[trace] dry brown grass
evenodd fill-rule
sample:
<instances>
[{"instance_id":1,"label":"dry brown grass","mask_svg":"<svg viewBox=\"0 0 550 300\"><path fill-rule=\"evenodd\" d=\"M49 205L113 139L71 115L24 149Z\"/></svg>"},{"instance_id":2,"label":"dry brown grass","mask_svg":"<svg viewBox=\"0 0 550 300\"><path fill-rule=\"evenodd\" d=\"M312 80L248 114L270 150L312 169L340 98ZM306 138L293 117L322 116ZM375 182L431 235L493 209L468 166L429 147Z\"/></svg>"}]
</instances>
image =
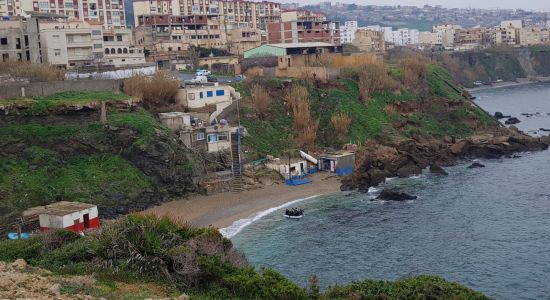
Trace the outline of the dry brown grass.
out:
<instances>
[{"instance_id":1,"label":"dry brown grass","mask_svg":"<svg viewBox=\"0 0 550 300\"><path fill-rule=\"evenodd\" d=\"M319 120L314 120L311 115L309 97L309 93L306 87L299 85L293 85L288 91L285 98L292 112L294 123L294 129L296 130L297 134L298 143L310 149L314 147L319 126Z\"/></svg>"},{"instance_id":2,"label":"dry brown grass","mask_svg":"<svg viewBox=\"0 0 550 300\"><path fill-rule=\"evenodd\" d=\"M27 62L4 62L0 64L0 74L5 74L20 78L26 78L33 82L41 82L60 81L65 79L65 71L49 64L35 64Z\"/></svg>"},{"instance_id":3,"label":"dry brown grass","mask_svg":"<svg viewBox=\"0 0 550 300\"><path fill-rule=\"evenodd\" d=\"M421 57L415 57L405 58L399 61L400 69L401 67L401 80L404 85L409 88L416 89L420 84L427 76L427 70L426 63L428 62Z\"/></svg>"},{"instance_id":4,"label":"dry brown grass","mask_svg":"<svg viewBox=\"0 0 550 300\"><path fill-rule=\"evenodd\" d=\"M350 117L346 113L340 112L338 113L334 113L331 118L332 124L336 131L340 136L343 136L347 134L352 121Z\"/></svg>"},{"instance_id":5,"label":"dry brown grass","mask_svg":"<svg viewBox=\"0 0 550 300\"><path fill-rule=\"evenodd\" d=\"M269 113L271 109L273 102L273 98L264 87L258 84L254 84L251 89L251 99L252 105L258 117L262 119L266 117Z\"/></svg>"},{"instance_id":6,"label":"dry brown grass","mask_svg":"<svg viewBox=\"0 0 550 300\"><path fill-rule=\"evenodd\" d=\"M263 76L263 69L260 67L256 66L246 70L244 74L247 78L251 78Z\"/></svg>"},{"instance_id":7,"label":"dry brown grass","mask_svg":"<svg viewBox=\"0 0 550 300\"><path fill-rule=\"evenodd\" d=\"M372 54L365 54L346 56L328 53L324 53L314 57L312 56L308 66L321 67L345 68L354 67L358 67L369 64L371 64L381 61L376 55Z\"/></svg>"},{"instance_id":8,"label":"dry brown grass","mask_svg":"<svg viewBox=\"0 0 550 300\"><path fill-rule=\"evenodd\" d=\"M368 64L362 67L361 72L359 75L359 82L360 96L363 102L367 103L372 93L379 92L389 91L397 89L399 85L389 74L387 65L382 62L376 62L378 63Z\"/></svg>"},{"instance_id":9,"label":"dry brown grass","mask_svg":"<svg viewBox=\"0 0 550 300\"><path fill-rule=\"evenodd\" d=\"M165 71L160 71L151 77L148 77L140 75L129 78L124 81L124 91L126 94L140 98L147 109L160 109L169 106L173 106L176 102L176 96L181 83L178 80L174 79Z\"/></svg>"}]
</instances>

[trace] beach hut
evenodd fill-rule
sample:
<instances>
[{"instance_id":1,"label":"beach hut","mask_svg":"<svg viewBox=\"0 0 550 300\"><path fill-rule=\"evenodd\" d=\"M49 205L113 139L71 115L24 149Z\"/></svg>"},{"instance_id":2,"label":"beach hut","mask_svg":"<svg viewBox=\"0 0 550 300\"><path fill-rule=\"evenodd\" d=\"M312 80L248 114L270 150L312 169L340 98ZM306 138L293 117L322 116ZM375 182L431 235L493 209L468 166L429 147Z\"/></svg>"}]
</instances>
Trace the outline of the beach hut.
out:
<instances>
[{"instance_id":1,"label":"beach hut","mask_svg":"<svg viewBox=\"0 0 550 300\"><path fill-rule=\"evenodd\" d=\"M76 232L82 232L88 229L97 229L100 225L97 206L92 204L73 202L69 202L63 201L44 206L36 207L29 210L28 213L39 215L38 216L41 232L56 229L64 229Z\"/></svg>"},{"instance_id":2,"label":"beach hut","mask_svg":"<svg viewBox=\"0 0 550 300\"><path fill-rule=\"evenodd\" d=\"M355 154L352 152L346 152L345 151L341 152L327 153L320 155L319 162L319 171L326 171L334 173L340 176L345 176L351 174L355 165Z\"/></svg>"}]
</instances>

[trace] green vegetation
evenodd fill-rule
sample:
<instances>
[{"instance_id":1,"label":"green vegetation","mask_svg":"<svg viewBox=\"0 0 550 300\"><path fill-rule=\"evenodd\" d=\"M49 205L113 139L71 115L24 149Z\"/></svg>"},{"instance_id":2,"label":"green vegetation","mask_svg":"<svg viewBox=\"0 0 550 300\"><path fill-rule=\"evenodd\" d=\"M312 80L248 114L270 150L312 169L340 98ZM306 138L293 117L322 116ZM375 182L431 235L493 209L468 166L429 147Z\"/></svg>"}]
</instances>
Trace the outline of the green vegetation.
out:
<instances>
[{"instance_id":1,"label":"green vegetation","mask_svg":"<svg viewBox=\"0 0 550 300\"><path fill-rule=\"evenodd\" d=\"M0 100L0 105L25 104L27 107L23 111L24 115L47 116L51 110L59 107L71 105L84 105L91 104L102 101L122 101L131 99L131 97L126 94L108 91L70 91L68 92L63 92L43 97L34 97L30 99L16 99Z\"/></svg>"},{"instance_id":2,"label":"green vegetation","mask_svg":"<svg viewBox=\"0 0 550 300\"><path fill-rule=\"evenodd\" d=\"M118 205L124 201L128 201L126 197L134 197L152 186L151 179L147 177L138 169L122 157L111 154L104 154L84 155L67 158L56 152L36 146L27 148L20 159L0 159L0 191L3 196L0 207L9 211L19 211L33 206L42 205L61 200L77 201L100 204L107 206L113 205L106 195L118 195L123 196Z\"/></svg>"},{"instance_id":3,"label":"green vegetation","mask_svg":"<svg viewBox=\"0 0 550 300\"><path fill-rule=\"evenodd\" d=\"M102 231L83 237L67 231L53 231L26 240L0 241L0 260L12 261L18 258L26 259L31 265L47 269L55 274L78 275L94 274L99 284L93 287L83 287L74 283L62 285L62 291L69 294L77 293L126 299L141 299L150 297L150 293L124 290L124 285L130 283L148 287L161 287L165 294L177 295L182 292L190 294L193 299L406 299L488 299L481 294L461 286L433 276L423 276L395 281L373 281L355 282L348 286L336 286L321 294L315 284L307 291L272 269L257 270L247 265L245 258L232 247L231 241L224 238L214 228L194 228L170 219L138 215L130 215L103 226Z\"/></svg>"},{"instance_id":4,"label":"green vegetation","mask_svg":"<svg viewBox=\"0 0 550 300\"><path fill-rule=\"evenodd\" d=\"M139 133L139 137L134 143L134 145L138 146L142 145L154 137L157 131L160 131L168 133L168 129L161 124L154 116L143 109L139 109L135 112L131 113L121 113L114 111L111 112L108 118L108 124L115 126L121 126L131 128L135 130Z\"/></svg>"},{"instance_id":5,"label":"green vegetation","mask_svg":"<svg viewBox=\"0 0 550 300\"><path fill-rule=\"evenodd\" d=\"M334 84L317 86L300 80L294 80L291 84L307 86L309 93L309 98L313 120L319 120L316 141L316 146L339 148L345 143L363 144L372 139L380 141L417 136L434 137L452 136L460 138L473 134L477 129L489 126L494 126L495 122L491 117L464 99L463 90L454 84L454 80L444 68L435 64L428 64L422 69L423 65L416 64L417 72L426 73L423 77L415 78L409 70L403 71L401 64L391 64L387 71L394 82L386 82L388 87L397 86L395 90L378 91L370 89L366 101L361 92L362 87L359 79L361 68L350 68L341 71L348 79L344 79ZM281 92L288 89L289 84L272 79L267 82L258 81L270 92L274 99L271 114L266 117L258 118L250 107L245 104L241 106L241 123L248 131L250 135L244 139L244 144L253 150L258 156L273 155L281 155L285 150L297 147L297 133L292 130L293 116ZM336 114L344 114L352 120L346 133L337 135L331 118ZM233 85L245 98L250 95L249 84L242 82ZM398 82L405 82L406 77L415 88L409 88Z\"/></svg>"},{"instance_id":6,"label":"green vegetation","mask_svg":"<svg viewBox=\"0 0 550 300\"><path fill-rule=\"evenodd\" d=\"M489 299L480 293L464 287L456 283L450 282L435 276L417 276L419 277L408 278L396 281L383 281L371 280L355 282L347 286L338 286L331 289L326 293L325 298L337 300L340 299L458 299L468 300L481 299Z\"/></svg>"}]
</instances>

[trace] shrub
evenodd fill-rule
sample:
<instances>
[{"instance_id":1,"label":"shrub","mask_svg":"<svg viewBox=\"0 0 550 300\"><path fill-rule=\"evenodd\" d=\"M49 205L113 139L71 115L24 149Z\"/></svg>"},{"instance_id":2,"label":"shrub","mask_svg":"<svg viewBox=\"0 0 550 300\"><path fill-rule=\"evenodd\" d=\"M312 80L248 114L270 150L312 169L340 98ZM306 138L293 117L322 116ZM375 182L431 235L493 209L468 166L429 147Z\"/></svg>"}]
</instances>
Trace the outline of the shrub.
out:
<instances>
[{"instance_id":1,"label":"shrub","mask_svg":"<svg viewBox=\"0 0 550 300\"><path fill-rule=\"evenodd\" d=\"M481 300L490 299L480 293L467 288L453 282L449 282L436 276L419 276L417 277L408 278L395 281L384 281L370 280L354 282L347 286L337 286L330 289L323 295L322 299L466 299L473 300L477 299Z\"/></svg>"},{"instance_id":2,"label":"shrub","mask_svg":"<svg viewBox=\"0 0 550 300\"><path fill-rule=\"evenodd\" d=\"M337 113L333 114L332 119L331 117L332 124L336 131L340 136L342 136L346 135L348 131L351 124L351 118L345 113L339 112L341 113Z\"/></svg>"},{"instance_id":3,"label":"shrub","mask_svg":"<svg viewBox=\"0 0 550 300\"><path fill-rule=\"evenodd\" d=\"M389 71L387 65L383 63L374 63L365 65L359 75L359 82L360 96L363 102L367 102L370 98L373 93L378 92L384 92L391 91L398 88L397 82L389 75Z\"/></svg>"},{"instance_id":4,"label":"shrub","mask_svg":"<svg viewBox=\"0 0 550 300\"><path fill-rule=\"evenodd\" d=\"M124 92L129 95L139 97L143 102L144 106L148 109L161 109L168 106L174 105L176 102L176 96L181 83L178 80L174 79L165 71L159 71L151 77L147 77L140 75L132 77L124 81Z\"/></svg>"},{"instance_id":5,"label":"shrub","mask_svg":"<svg viewBox=\"0 0 550 300\"><path fill-rule=\"evenodd\" d=\"M427 70L426 61L420 56L414 57L402 59L399 63L401 70L401 80L404 85L409 88L415 90L419 88L423 80L425 80L427 75Z\"/></svg>"},{"instance_id":6,"label":"shrub","mask_svg":"<svg viewBox=\"0 0 550 300\"><path fill-rule=\"evenodd\" d=\"M55 81L60 81L65 79L65 71L54 66L49 64L36 64L25 62L17 61L19 62L6 62L0 63L0 74L8 74L14 77L25 78L29 79L32 82Z\"/></svg>"},{"instance_id":7,"label":"shrub","mask_svg":"<svg viewBox=\"0 0 550 300\"><path fill-rule=\"evenodd\" d=\"M302 145L310 148L314 146L316 139L319 126L319 120L312 119L309 97L309 93L306 87L299 85L293 85L288 91L285 98L292 112L294 123L294 128L298 133L298 142Z\"/></svg>"},{"instance_id":8,"label":"shrub","mask_svg":"<svg viewBox=\"0 0 550 300\"><path fill-rule=\"evenodd\" d=\"M21 258L27 260L28 260L40 257L41 253L42 245L40 237L32 237L28 239L8 240L0 241L0 260L5 261L10 261Z\"/></svg>"},{"instance_id":9,"label":"shrub","mask_svg":"<svg viewBox=\"0 0 550 300\"><path fill-rule=\"evenodd\" d=\"M252 98L252 104L254 109L256 113L260 118L260 119L264 119L269 113L271 109L273 102L273 98L269 94L267 90L262 86L258 84L254 84L251 89Z\"/></svg>"}]
</instances>

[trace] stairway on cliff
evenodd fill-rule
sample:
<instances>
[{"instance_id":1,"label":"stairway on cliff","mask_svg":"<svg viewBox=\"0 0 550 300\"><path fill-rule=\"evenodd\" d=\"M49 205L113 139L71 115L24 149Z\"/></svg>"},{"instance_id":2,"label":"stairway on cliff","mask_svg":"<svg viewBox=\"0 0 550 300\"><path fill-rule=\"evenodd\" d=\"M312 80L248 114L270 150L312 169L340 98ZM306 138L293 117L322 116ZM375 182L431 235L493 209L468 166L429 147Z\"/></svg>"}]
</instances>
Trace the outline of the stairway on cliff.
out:
<instances>
[{"instance_id":1,"label":"stairway on cliff","mask_svg":"<svg viewBox=\"0 0 550 300\"><path fill-rule=\"evenodd\" d=\"M231 161L233 181L232 184L232 192L238 192L243 191L242 168L241 158L240 153L240 129L237 129L237 132L231 134Z\"/></svg>"}]
</instances>

